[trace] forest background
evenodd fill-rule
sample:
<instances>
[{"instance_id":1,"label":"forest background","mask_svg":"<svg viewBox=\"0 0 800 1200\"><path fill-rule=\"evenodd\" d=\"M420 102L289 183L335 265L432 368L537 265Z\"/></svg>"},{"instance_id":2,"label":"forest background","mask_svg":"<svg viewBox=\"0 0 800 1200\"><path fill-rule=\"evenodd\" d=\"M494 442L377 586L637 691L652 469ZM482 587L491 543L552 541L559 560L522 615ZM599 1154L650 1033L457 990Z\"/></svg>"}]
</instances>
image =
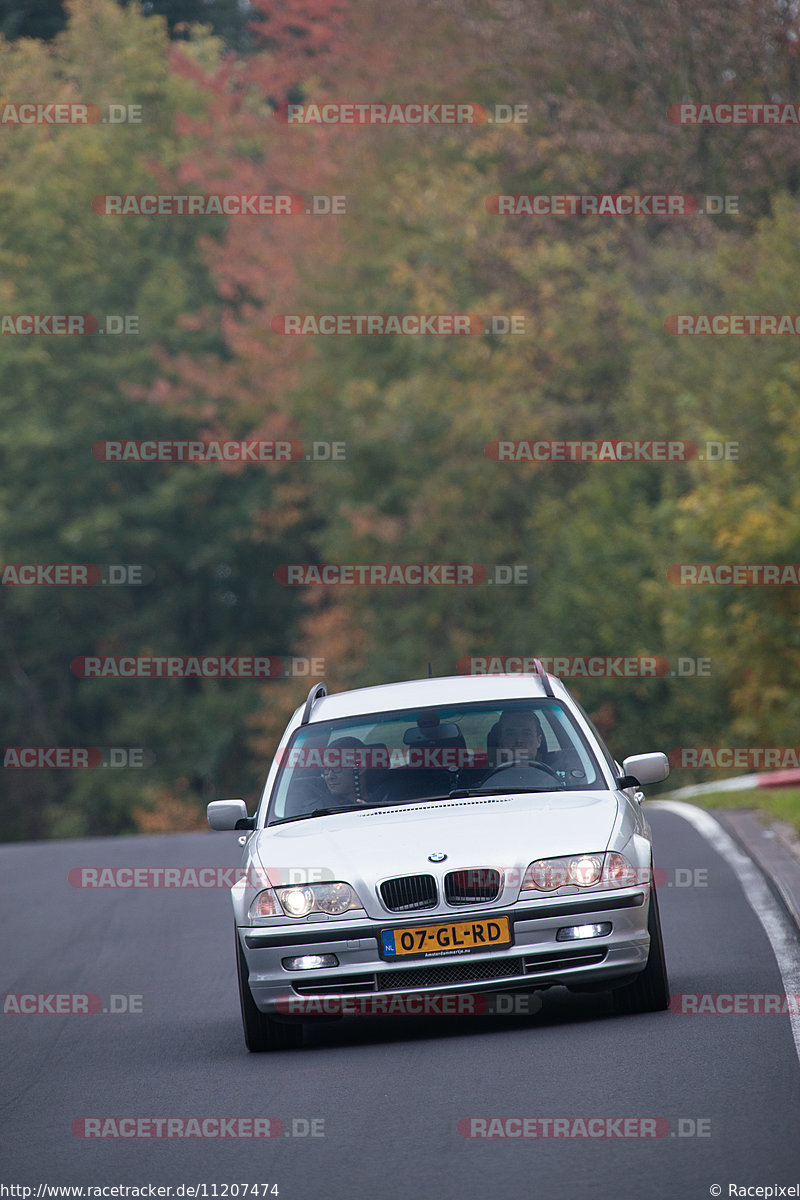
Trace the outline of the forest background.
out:
<instances>
[{"instance_id":1,"label":"forest background","mask_svg":"<svg viewBox=\"0 0 800 1200\"><path fill-rule=\"evenodd\" d=\"M566 678L617 755L685 747L793 747L800 716L800 591L794 586L679 586L668 568L677 564L800 564L800 363L796 336L676 336L667 319L677 313L799 313L800 131L797 125L679 125L667 113L678 102L797 102L799 29L795 5L757 0L654 0L556 0L270 0L132 4L76 0L67 5L0 3L0 203L0 313L133 316L137 332L79 337L0 335L0 563L142 565L148 583L113 586L15 586L8 573L0 590L0 709L4 749L0 838L11 840L202 828L207 801L231 794L254 802L284 723L317 678L331 689L458 672L472 656L655 657L670 668L654 677ZM293 564L477 564L516 568L518 583L474 586L284 586L281 566ZM95 196L157 192L341 197L334 212L278 216L100 215ZM275 317L299 314L479 314L516 320L476 336L283 336ZM278 656L298 673L279 679L80 678L76 658L132 656ZM302 441L302 460L251 465L104 461L93 448L105 440ZM489 197L519 194L691 194L703 211L681 216L498 216ZM699 452L687 462L500 462L486 448L500 440L692 441ZM477 104L501 119L455 125L287 124L285 104L342 102ZM140 748L141 767L15 770L9 747ZM85 125L15 124L9 104L86 101L137 118ZM689 783L709 773L676 769L669 784Z\"/></svg>"}]
</instances>

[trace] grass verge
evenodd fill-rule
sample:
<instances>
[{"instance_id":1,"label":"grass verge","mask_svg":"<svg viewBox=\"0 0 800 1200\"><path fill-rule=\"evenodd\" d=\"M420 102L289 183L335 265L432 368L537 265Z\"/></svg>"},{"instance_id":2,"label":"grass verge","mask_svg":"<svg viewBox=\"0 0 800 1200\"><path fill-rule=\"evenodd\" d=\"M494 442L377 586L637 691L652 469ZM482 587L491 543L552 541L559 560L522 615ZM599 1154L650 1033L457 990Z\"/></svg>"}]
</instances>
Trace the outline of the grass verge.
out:
<instances>
[{"instance_id":1,"label":"grass verge","mask_svg":"<svg viewBox=\"0 0 800 1200\"><path fill-rule=\"evenodd\" d=\"M749 809L785 821L791 825L800 837L800 788L754 788L736 791L735 790L705 793L686 799L701 808L715 809Z\"/></svg>"}]
</instances>

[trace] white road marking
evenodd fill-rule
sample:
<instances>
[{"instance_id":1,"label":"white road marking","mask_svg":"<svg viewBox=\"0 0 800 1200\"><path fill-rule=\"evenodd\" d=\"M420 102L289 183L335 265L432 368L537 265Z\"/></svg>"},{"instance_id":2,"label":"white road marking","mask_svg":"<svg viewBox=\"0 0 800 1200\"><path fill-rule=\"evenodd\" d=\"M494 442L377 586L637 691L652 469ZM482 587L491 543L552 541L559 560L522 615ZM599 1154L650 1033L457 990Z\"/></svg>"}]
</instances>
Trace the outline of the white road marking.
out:
<instances>
[{"instance_id":1,"label":"white road marking","mask_svg":"<svg viewBox=\"0 0 800 1200\"><path fill-rule=\"evenodd\" d=\"M800 946L794 924L781 908L772 894L759 868L748 855L744 853L716 819L707 811L679 801L655 800L648 803L648 807L671 812L689 821L731 867L739 880L746 898L762 925L772 947L783 982L786 994L800 995ZM800 1012L788 1013L797 1054L800 1061Z\"/></svg>"}]
</instances>

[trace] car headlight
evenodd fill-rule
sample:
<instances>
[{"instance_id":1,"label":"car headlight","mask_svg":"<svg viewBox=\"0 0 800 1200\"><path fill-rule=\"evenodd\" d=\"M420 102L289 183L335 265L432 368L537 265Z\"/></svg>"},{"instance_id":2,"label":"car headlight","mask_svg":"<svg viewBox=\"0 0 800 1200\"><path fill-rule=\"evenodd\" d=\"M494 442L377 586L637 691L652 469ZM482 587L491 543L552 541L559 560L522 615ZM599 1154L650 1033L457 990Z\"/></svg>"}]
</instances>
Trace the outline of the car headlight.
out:
<instances>
[{"instance_id":1,"label":"car headlight","mask_svg":"<svg viewBox=\"0 0 800 1200\"><path fill-rule=\"evenodd\" d=\"M571 885L583 888L596 886L609 887L626 887L635 882L636 872L624 856L616 852L608 854L592 853L538 860L528 865L520 891L554 891L561 887Z\"/></svg>"},{"instance_id":2,"label":"car headlight","mask_svg":"<svg viewBox=\"0 0 800 1200\"><path fill-rule=\"evenodd\" d=\"M285 915L295 918L302 918L315 911L331 915L341 915L349 910L363 908L350 884L342 882L332 882L305 886L283 887L275 890Z\"/></svg>"},{"instance_id":3,"label":"car headlight","mask_svg":"<svg viewBox=\"0 0 800 1200\"><path fill-rule=\"evenodd\" d=\"M298 918L304 917L311 912L314 906L314 895L310 887L281 888L277 894L286 915Z\"/></svg>"},{"instance_id":4,"label":"car headlight","mask_svg":"<svg viewBox=\"0 0 800 1200\"><path fill-rule=\"evenodd\" d=\"M318 909L330 915L339 915L354 907L360 907L356 900L354 893L348 884L338 882L324 885L315 889L315 899Z\"/></svg>"}]
</instances>

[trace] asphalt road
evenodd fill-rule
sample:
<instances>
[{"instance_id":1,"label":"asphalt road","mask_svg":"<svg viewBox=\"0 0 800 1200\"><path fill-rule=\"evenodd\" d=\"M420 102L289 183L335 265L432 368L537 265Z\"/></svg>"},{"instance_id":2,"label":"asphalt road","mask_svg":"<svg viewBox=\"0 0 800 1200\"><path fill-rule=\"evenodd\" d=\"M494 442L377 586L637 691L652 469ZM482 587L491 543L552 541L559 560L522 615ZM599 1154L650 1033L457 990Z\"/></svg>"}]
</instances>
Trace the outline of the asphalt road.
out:
<instances>
[{"instance_id":1,"label":"asphalt road","mask_svg":"<svg viewBox=\"0 0 800 1200\"><path fill-rule=\"evenodd\" d=\"M615 1017L605 996L575 996L558 987L545 992L541 1010L528 1018L354 1018L313 1029L303 1050L250 1056L242 1043L235 976L230 898L224 889L88 889L71 886L68 872L81 867L237 865L236 835L193 834L0 847L2 988L8 994L87 994L99 996L103 1007L141 1007L141 1012L3 1014L0 1020L2 1077L0 1183L11 1185L123 1185L206 1185L206 1196L238 1196L224 1185L276 1185L283 1200L505 1198L637 1197L694 1200L742 1187L800 1184L800 1067L789 1016L777 1014L666 1013ZM769 940L730 864L687 822L673 812L652 810L660 904L673 995L717 993L756 996L787 991ZM76 1121L101 1118L107 1131L132 1128L114 1123L129 1118L268 1118L282 1122L280 1136L269 1138L76 1137ZM463 1118L527 1118L544 1121L527 1129L544 1132L547 1118L566 1118L573 1134L579 1118L655 1118L660 1137L466 1137L473 1127L515 1132L521 1124L473 1126Z\"/></svg>"}]
</instances>

